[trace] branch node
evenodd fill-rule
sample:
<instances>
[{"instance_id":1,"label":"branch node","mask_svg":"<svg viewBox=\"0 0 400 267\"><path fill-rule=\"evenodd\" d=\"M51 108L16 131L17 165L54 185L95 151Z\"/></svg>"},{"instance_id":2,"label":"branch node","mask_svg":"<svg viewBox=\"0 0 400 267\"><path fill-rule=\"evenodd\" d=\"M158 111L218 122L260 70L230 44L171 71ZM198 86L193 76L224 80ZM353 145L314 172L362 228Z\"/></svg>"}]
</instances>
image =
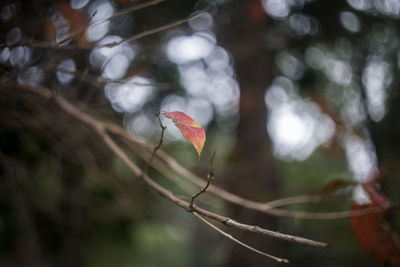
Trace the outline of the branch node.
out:
<instances>
[{"instance_id":1,"label":"branch node","mask_svg":"<svg viewBox=\"0 0 400 267\"><path fill-rule=\"evenodd\" d=\"M214 179L213 166L213 162L216 152L214 152L210 160L210 170L208 174L207 175L207 183L205 187L204 188L200 188L200 191L196 194L192 196L191 202L189 206L190 210L194 211L193 210L194 204L196 198L200 196L202 194L206 192L208 188L211 184Z\"/></svg>"}]
</instances>

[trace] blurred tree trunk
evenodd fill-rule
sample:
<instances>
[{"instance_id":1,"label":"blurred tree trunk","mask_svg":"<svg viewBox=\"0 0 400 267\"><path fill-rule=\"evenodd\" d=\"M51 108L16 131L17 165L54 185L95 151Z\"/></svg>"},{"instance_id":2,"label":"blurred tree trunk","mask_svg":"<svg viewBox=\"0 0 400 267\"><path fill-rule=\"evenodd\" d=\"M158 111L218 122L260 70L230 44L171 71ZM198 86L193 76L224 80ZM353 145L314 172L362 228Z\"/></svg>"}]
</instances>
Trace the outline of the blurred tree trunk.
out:
<instances>
[{"instance_id":1,"label":"blurred tree trunk","mask_svg":"<svg viewBox=\"0 0 400 267\"><path fill-rule=\"evenodd\" d=\"M246 2L238 1L233 4L229 13L232 19L225 41L225 45L231 53L233 57L241 94L240 99L239 122L237 128L237 139L236 150L233 156L233 163L228 175L229 186L232 191L242 196L263 201L278 197L279 190L273 158L270 151L270 143L266 129L267 112L264 97L266 88L271 82L272 75L271 70L272 63L271 55L266 46L267 41L268 19L262 8L259 0ZM240 207L232 207L232 216L243 222L254 224L269 228L276 229L276 219L262 214L250 211L245 211ZM239 246L234 246L227 266L265 266L265 259L253 255ZM255 240L255 236L250 234L244 234L240 238L259 249L271 252L272 241L267 240Z\"/></svg>"}]
</instances>

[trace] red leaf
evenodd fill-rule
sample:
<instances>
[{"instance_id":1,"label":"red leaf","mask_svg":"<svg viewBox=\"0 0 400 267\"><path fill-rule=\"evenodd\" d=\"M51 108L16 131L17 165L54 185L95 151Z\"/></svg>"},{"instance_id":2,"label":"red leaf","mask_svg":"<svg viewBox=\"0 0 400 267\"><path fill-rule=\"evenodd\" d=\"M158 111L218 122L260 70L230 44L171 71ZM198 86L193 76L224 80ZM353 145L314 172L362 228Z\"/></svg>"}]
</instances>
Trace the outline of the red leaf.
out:
<instances>
[{"instance_id":1,"label":"red leaf","mask_svg":"<svg viewBox=\"0 0 400 267\"><path fill-rule=\"evenodd\" d=\"M396 233L392 231L390 225L384 221L384 211L358 216L350 217L351 225L356 241L363 250L373 255L375 261L378 266L400 266L400 238ZM363 186L371 201L371 203L365 205L353 204L350 210L354 211L372 208L385 207L389 206L389 199L377 188L377 183L380 178L380 173L376 170Z\"/></svg>"},{"instance_id":2,"label":"red leaf","mask_svg":"<svg viewBox=\"0 0 400 267\"><path fill-rule=\"evenodd\" d=\"M400 266L400 244L399 237L390 229L390 225L383 220L383 211L381 212L373 213L360 216L351 217L351 225L355 239L361 248L366 252L373 255L375 261L378 266ZM351 210L354 211L378 207L380 206L374 203L373 203L365 205L352 204Z\"/></svg>"},{"instance_id":3,"label":"red leaf","mask_svg":"<svg viewBox=\"0 0 400 267\"><path fill-rule=\"evenodd\" d=\"M175 111L173 112L160 112L165 116L173 121L176 126L181 132L185 138L187 140L192 143L195 148L197 152L199 157L200 157L206 138L205 131L194 119L182 112Z\"/></svg>"}]
</instances>

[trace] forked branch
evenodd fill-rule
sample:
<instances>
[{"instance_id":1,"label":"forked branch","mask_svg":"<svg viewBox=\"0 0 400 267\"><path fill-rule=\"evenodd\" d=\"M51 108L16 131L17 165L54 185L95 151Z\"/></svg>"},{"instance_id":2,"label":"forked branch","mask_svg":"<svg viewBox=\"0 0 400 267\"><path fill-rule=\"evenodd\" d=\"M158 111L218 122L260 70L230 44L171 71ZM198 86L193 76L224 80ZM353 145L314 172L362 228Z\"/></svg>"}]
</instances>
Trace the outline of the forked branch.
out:
<instances>
[{"instance_id":1,"label":"forked branch","mask_svg":"<svg viewBox=\"0 0 400 267\"><path fill-rule=\"evenodd\" d=\"M190 207L192 209L193 209L195 200L198 197L202 194L206 192L208 188L211 184L214 179L213 162L216 153L215 151L212 155L210 162L210 170L208 174L207 175L207 183L205 187L201 188L199 192L197 194L193 195L191 200Z\"/></svg>"},{"instance_id":2,"label":"forked branch","mask_svg":"<svg viewBox=\"0 0 400 267\"><path fill-rule=\"evenodd\" d=\"M6 88L12 86L22 90L29 91L47 99L51 99L66 112L90 127L101 136L104 142L110 149L113 153L125 163L135 176L140 177L143 182L169 200L179 206L190 212L196 212L204 216L238 229L263 234L275 238L310 246L322 248L326 248L329 244L299 237L280 233L262 228L258 226L251 225L240 223L228 217L194 206L191 208L189 203L178 197L170 191L155 182L135 164L119 146L115 142L108 134L106 124L79 110L62 97L56 96L48 89L38 86L17 85L3 84L2 88Z\"/></svg>"}]
</instances>

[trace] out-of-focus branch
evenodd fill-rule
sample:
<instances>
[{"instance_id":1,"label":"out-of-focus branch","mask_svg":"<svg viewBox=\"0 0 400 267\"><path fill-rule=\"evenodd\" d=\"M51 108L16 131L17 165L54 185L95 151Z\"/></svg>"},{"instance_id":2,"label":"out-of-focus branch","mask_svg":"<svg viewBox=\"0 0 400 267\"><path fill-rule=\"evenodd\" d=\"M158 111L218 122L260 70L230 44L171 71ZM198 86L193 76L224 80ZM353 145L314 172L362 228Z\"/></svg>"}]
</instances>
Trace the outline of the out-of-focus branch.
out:
<instances>
[{"instance_id":1,"label":"out-of-focus branch","mask_svg":"<svg viewBox=\"0 0 400 267\"><path fill-rule=\"evenodd\" d=\"M210 185L207 191L214 195L237 205L250 209L276 216L304 219L339 219L379 212L392 208L390 207L379 207L353 211L323 212L294 211L292 210L280 209L277 207L289 205L307 203L315 203L321 201L321 196L317 195L307 195L284 198L265 203L253 201L231 193L215 185ZM166 163L171 169L184 178L199 186L203 186L206 181L185 168L181 165L172 157L165 152L161 150L157 152L157 157ZM120 127L113 124L105 124L107 130L133 143L150 150L153 148L150 145L140 138L127 132ZM159 171L165 171L161 165L157 165Z\"/></svg>"},{"instance_id":2,"label":"out-of-focus branch","mask_svg":"<svg viewBox=\"0 0 400 267\"><path fill-rule=\"evenodd\" d=\"M95 87L103 89L103 87L105 83L121 84L131 84L140 86L144 86L155 87L161 90L167 89L171 87L170 84L166 83L160 83L154 82L144 83L133 81L128 81L129 77L124 79L119 79L113 80L100 77L92 75L87 73L81 72L77 70L73 71L68 70L64 68L59 67L50 65L44 65L45 69L50 71L59 72L65 73L73 75L76 75L77 79L88 83Z\"/></svg>"},{"instance_id":3,"label":"out-of-focus branch","mask_svg":"<svg viewBox=\"0 0 400 267\"><path fill-rule=\"evenodd\" d=\"M86 67L85 71L75 70L74 71L52 64L37 64L36 66L46 72L51 72L55 73L59 72L74 75L78 81L87 83L96 88L103 90L105 84L128 85L133 85L156 88L158 91L167 90L171 88L171 84L167 82L144 82L130 81L129 79L133 78L133 76L128 77L120 79L109 79L101 77L88 73L88 69ZM25 66L27 67L12 70L6 73L6 76L12 78L16 77L20 72L29 68L29 66Z\"/></svg>"},{"instance_id":4,"label":"out-of-focus branch","mask_svg":"<svg viewBox=\"0 0 400 267\"><path fill-rule=\"evenodd\" d=\"M328 247L327 243L315 241L310 239L284 234L262 228L258 226L251 225L240 223L230 218L195 206L191 208L189 203L181 199L170 191L155 182L136 165L128 156L115 142L106 131L111 128L105 126L110 124L107 124L102 122L79 110L62 97L56 96L48 89L38 86L19 85L11 84L13 85L7 84L2 84L2 87L12 86L22 90L29 91L45 98L45 99L52 100L66 112L77 119L89 126L97 133L101 136L104 142L110 149L113 153L125 163L135 176L139 177L143 182L163 196L189 212L196 212L204 216L238 229L266 235L275 238L310 246L322 248Z\"/></svg>"},{"instance_id":5,"label":"out-of-focus branch","mask_svg":"<svg viewBox=\"0 0 400 267\"><path fill-rule=\"evenodd\" d=\"M87 29L90 25L91 21L96 14L97 14L97 10L95 10L89 17L87 21L86 26L80 30L75 32L72 32L67 36L63 39L57 42L56 41L56 45L60 45L74 38L81 36Z\"/></svg>"},{"instance_id":6,"label":"out-of-focus branch","mask_svg":"<svg viewBox=\"0 0 400 267\"><path fill-rule=\"evenodd\" d=\"M134 41L139 39L156 33L161 32L170 28L172 28L180 25L192 20L202 15L208 11L209 11L209 7L195 14L183 19L167 24L164 25L154 29L146 31L128 38L124 39L120 41L96 46L91 48L112 47L114 47L122 44L128 42Z\"/></svg>"},{"instance_id":7,"label":"out-of-focus branch","mask_svg":"<svg viewBox=\"0 0 400 267\"><path fill-rule=\"evenodd\" d=\"M113 14L113 15L107 18L100 21L92 22L91 23L92 18L96 15L97 11L96 9L90 16L87 23L86 27L84 27L78 31L72 32L65 38L62 40L54 44L52 43L54 45L59 45L68 41L78 36L83 34L87 29L89 27L98 25L113 19L120 16L148 7L155 5L162 2L167 1L165 0L154 0L146 2L145 2L122 10Z\"/></svg>"},{"instance_id":8,"label":"out-of-focus branch","mask_svg":"<svg viewBox=\"0 0 400 267\"><path fill-rule=\"evenodd\" d=\"M129 7L113 14L113 15L103 20L95 22L89 25L89 26L93 26L101 24L105 22L129 13L142 9L152 6L156 5L162 2L164 2L167 0L151 0L153 1L149 1L130 7Z\"/></svg>"},{"instance_id":9,"label":"out-of-focus branch","mask_svg":"<svg viewBox=\"0 0 400 267\"><path fill-rule=\"evenodd\" d=\"M96 44L81 45L79 46L74 45L60 46L56 43L51 43L38 41L24 40L15 45L24 45L34 47L53 49L66 50L89 50L106 47L110 48L115 47L124 43L131 42L166 30L183 24L196 18L200 16L210 10L208 8L186 18L181 19L168 24L163 25L159 27L149 30L140 33L116 42L112 42L100 45Z\"/></svg>"}]
</instances>

